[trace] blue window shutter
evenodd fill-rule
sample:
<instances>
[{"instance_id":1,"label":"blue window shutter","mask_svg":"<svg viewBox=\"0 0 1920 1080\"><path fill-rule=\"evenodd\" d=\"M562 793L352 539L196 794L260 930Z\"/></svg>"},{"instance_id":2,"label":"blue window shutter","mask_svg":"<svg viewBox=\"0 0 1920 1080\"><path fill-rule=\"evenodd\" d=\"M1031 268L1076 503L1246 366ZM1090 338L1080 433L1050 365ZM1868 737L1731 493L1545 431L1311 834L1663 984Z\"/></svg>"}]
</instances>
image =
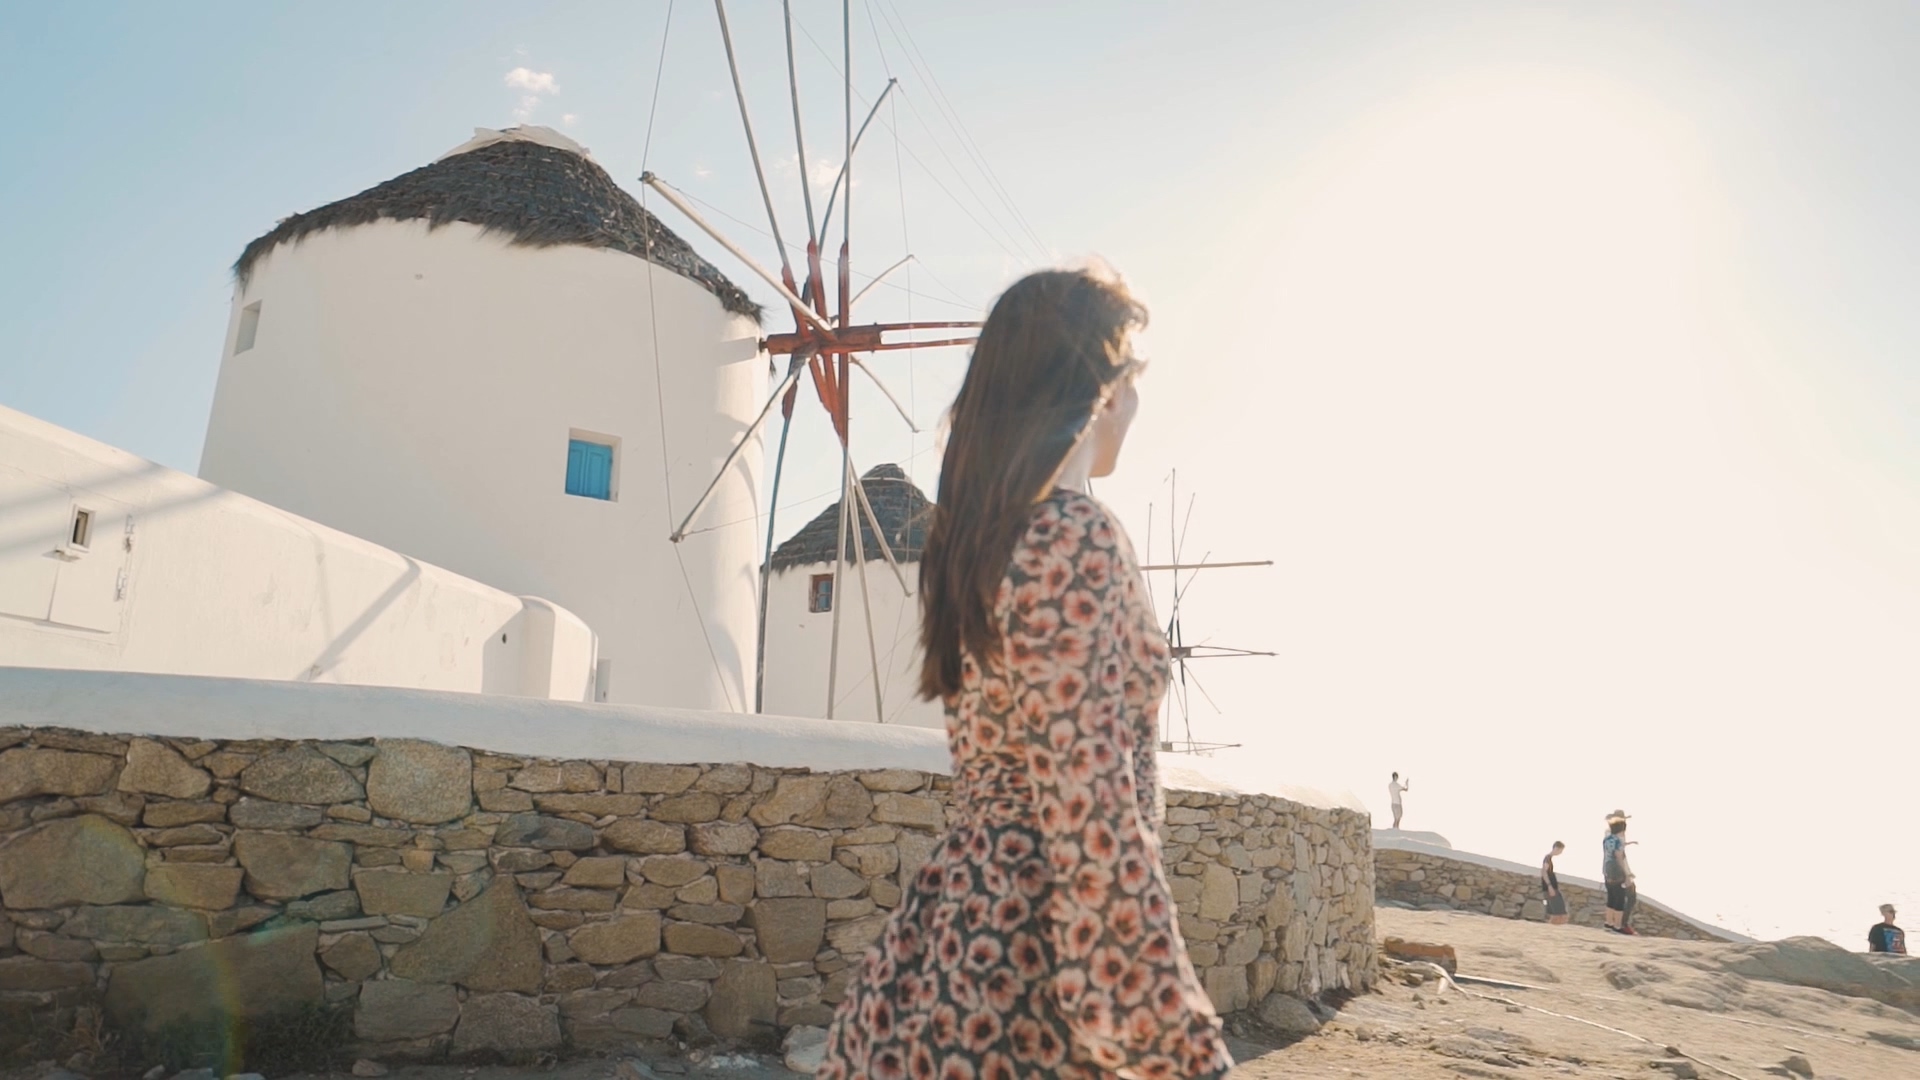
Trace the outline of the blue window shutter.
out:
<instances>
[{"instance_id":1,"label":"blue window shutter","mask_svg":"<svg viewBox=\"0 0 1920 1080\"><path fill-rule=\"evenodd\" d=\"M612 447L576 439L569 442L566 482L566 492L571 495L608 500L611 495Z\"/></svg>"},{"instance_id":2,"label":"blue window shutter","mask_svg":"<svg viewBox=\"0 0 1920 1080\"><path fill-rule=\"evenodd\" d=\"M585 495L585 459L586 444L573 439L569 444L565 490L568 495Z\"/></svg>"},{"instance_id":3,"label":"blue window shutter","mask_svg":"<svg viewBox=\"0 0 1920 1080\"><path fill-rule=\"evenodd\" d=\"M612 447L598 444L589 444L588 461L588 492L592 497L603 499L611 499Z\"/></svg>"}]
</instances>

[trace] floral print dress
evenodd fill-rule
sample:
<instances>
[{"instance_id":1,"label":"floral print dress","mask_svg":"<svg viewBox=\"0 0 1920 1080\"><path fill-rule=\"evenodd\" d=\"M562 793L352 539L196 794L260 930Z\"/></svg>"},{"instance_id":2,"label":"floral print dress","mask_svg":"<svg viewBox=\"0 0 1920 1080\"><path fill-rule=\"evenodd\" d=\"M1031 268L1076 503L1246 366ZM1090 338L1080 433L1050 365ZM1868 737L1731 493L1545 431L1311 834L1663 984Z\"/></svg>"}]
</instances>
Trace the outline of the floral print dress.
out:
<instances>
[{"instance_id":1,"label":"floral print dress","mask_svg":"<svg viewBox=\"0 0 1920 1080\"><path fill-rule=\"evenodd\" d=\"M1159 1079L1221 1076L1233 1066L1214 1011L1197 978L1176 925L1155 827L1162 813L1155 760L1157 711L1166 687L1169 652L1153 618L1130 546L1102 506L1085 495L1058 490L1035 507L996 599L1005 655L964 658L962 691L946 700L959 821L919 872L839 1005L818 1075L823 1080L995 1080L1120 1077Z\"/></svg>"}]
</instances>

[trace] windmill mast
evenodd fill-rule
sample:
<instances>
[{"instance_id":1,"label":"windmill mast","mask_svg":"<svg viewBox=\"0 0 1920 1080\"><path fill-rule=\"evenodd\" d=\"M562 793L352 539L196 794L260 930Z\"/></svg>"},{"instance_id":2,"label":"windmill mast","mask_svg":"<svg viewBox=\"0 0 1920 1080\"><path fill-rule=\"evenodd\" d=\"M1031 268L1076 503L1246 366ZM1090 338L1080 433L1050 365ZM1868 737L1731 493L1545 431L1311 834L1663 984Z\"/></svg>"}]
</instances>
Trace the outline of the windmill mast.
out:
<instances>
[{"instance_id":1,"label":"windmill mast","mask_svg":"<svg viewBox=\"0 0 1920 1080\"><path fill-rule=\"evenodd\" d=\"M1172 553L1170 562L1157 564L1151 561L1152 527L1152 505L1149 506L1147 563L1139 568L1144 574L1171 573L1172 588L1165 635L1169 645L1171 666L1166 703L1166 722L1161 726L1160 751L1206 755L1218 750L1237 748L1240 744L1194 740L1191 719L1189 683L1218 714L1220 710L1190 667L1190 661L1239 657L1272 657L1274 652L1206 644L1186 644L1180 617L1180 604L1202 570L1233 569L1273 566L1272 559L1213 562L1208 555L1195 562L1184 561L1182 552L1195 498L1190 494L1186 512L1176 526L1172 512L1168 517L1168 533ZM1167 730L1177 709L1180 718L1183 738L1173 739ZM1177 470L1169 475L1170 496L1177 511Z\"/></svg>"}]
</instances>

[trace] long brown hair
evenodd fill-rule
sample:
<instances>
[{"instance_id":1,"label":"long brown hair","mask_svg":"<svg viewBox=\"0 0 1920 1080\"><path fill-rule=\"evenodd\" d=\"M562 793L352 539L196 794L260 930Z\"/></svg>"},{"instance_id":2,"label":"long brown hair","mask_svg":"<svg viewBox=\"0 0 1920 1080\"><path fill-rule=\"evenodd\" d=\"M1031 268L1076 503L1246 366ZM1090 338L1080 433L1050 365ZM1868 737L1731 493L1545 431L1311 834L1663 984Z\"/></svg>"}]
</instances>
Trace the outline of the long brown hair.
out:
<instances>
[{"instance_id":1,"label":"long brown hair","mask_svg":"<svg viewBox=\"0 0 1920 1080\"><path fill-rule=\"evenodd\" d=\"M1054 270L1034 273L1015 283L998 298L982 329L967 373L949 415L949 440L943 456L937 500L920 562L921 643L924 657L919 690L923 698L941 698L960 690L963 653L985 656L1000 644L993 613L997 591L1034 504L1074 446L1110 386L1129 370L1128 337L1146 322L1145 309L1114 275L1091 270Z\"/></svg>"}]
</instances>

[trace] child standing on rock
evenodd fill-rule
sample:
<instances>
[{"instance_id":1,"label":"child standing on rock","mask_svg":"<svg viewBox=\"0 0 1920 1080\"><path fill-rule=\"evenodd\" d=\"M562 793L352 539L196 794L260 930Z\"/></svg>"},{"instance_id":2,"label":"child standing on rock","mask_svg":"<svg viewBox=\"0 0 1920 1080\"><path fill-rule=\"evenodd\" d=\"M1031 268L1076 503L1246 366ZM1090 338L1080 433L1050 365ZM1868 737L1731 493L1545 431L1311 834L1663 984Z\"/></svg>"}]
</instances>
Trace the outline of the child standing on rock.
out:
<instances>
[{"instance_id":1,"label":"child standing on rock","mask_svg":"<svg viewBox=\"0 0 1920 1080\"><path fill-rule=\"evenodd\" d=\"M1568 909L1565 897L1560 888L1554 863L1555 858L1564 852L1566 846L1560 841L1555 841L1542 863L1541 876L1547 920L1552 925L1565 925L1569 920Z\"/></svg>"}]
</instances>

